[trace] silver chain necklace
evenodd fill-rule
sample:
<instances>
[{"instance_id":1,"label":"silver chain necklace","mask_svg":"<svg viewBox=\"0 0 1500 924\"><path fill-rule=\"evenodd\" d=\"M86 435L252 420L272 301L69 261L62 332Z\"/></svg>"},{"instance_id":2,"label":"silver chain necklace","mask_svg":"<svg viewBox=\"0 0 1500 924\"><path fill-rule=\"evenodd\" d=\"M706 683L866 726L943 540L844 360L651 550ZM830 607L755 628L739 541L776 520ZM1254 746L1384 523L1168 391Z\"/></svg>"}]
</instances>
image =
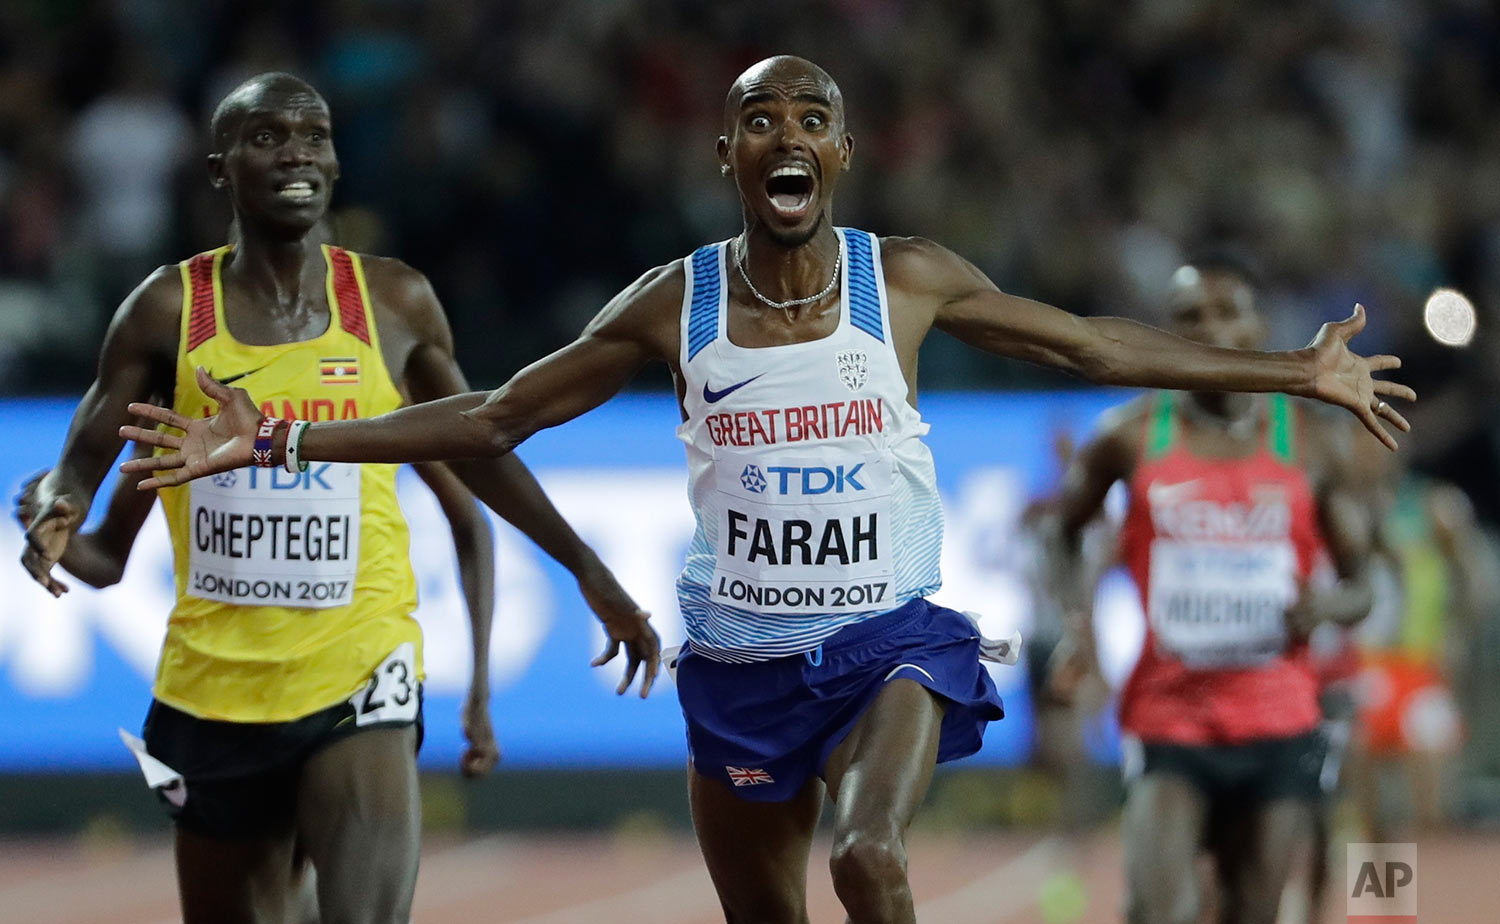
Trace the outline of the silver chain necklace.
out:
<instances>
[{"instance_id":1,"label":"silver chain necklace","mask_svg":"<svg viewBox=\"0 0 1500 924\"><path fill-rule=\"evenodd\" d=\"M739 273L752 294L761 302L770 307L783 310L789 323L793 320L788 309L802 306L820 301L833 292L839 282L842 256L842 246L837 250L832 276L827 286L819 292L808 297L783 301L775 301L762 294L749 279L743 264L748 245L740 239L735 240L735 263Z\"/></svg>"}]
</instances>

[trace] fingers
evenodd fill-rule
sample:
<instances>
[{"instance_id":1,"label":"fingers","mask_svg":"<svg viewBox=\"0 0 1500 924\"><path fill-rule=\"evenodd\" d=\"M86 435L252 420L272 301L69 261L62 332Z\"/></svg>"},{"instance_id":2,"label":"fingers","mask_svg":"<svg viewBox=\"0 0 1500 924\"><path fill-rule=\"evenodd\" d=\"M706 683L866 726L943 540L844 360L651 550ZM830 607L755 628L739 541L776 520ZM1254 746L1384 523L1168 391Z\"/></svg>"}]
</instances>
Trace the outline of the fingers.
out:
<instances>
[{"instance_id":1,"label":"fingers","mask_svg":"<svg viewBox=\"0 0 1500 924\"><path fill-rule=\"evenodd\" d=\"M233 394L230 388L214 379L203 365L198 365L195 371L197 383L204 394L222 406Z\"/></svg>"},{"instance_id":2,"label":"fingers","mask_svg":"<svg viewBox=\"0 0 1500 924\"><path fill-rule=\"evenodd\" d=\"M1364 306L1360 303L1356 303L1354 310L1349 318L1339 323L1340 331L1346 341L1359 333L1364 329L1366 322L1366 314Z\"/></svg>"},{"instance_id":3,"label":"fingers","mask_svg":"<svg viewBox=\"0 0 1500 924\"><path fill-rule=\"evenodd\" d=\"M462 775L470 779L475 779L483 776L490 772L499 762L499 755L498 746L492 740L474 744L467 748L461 758L460 767Z\"/></svg>"},{"instance_id":4,"label":"fingers","mask_svg":"<svg viewBox=\"0 0 1500 924\"><path fill-rule=\"evenodd\" d=\"M661 668L659 643L653 645L645 660L645 669L640 690L640 698L647 699Z\"/></svg>"},{"instance_id":5,"label":"fingers","mask_svg":"<svg viewBox=\"0 0 1500 924\"><path fill-rule=\"evenodd\" d=\"M192 420L170 409L149 404L136 402L132 402L126 407L132 415L165 424L176 429L186 431ZM124 428L135 430L139 432L155 432L140 430L136 428ZM151 445L161 445L155 443Z\"/></svg>"},{"instance_id":6,"label":"fingers","mask_svg":"<svg viewBox=\"0 0 1500 924\"><path fill-rule=\"evenodd\" d=\"M592 661L590 663L592 667L600 667L612 660L618 653L621 642L615 638L606 636L606 646L603 652Z\"/></svg>"},{"instance_id":7,"label":"fingers","mask_svg":"<svg viewBox=\"0 0 1500 924\"><path fill-rule=\"evenodd\" d=\"M1396 451L1399 445L1381 423L1380 419L1370 407L1362 406L1354 409L1356 414L1367 429L1391 451Z\"/></svg>"},{"instance_id":8,"label":"fingers","mask_svg":"<svg viewBox=\"0 0 1500 924\"><path fill-rule=\"evenodd\" d=\"M34 580L55 597L60 597L69 590L68 586L51 575L51 568L54 562L49 561L40 551L33 547L28 547L22 554L21 562L26 571Z\"/></svg>"},{"instance_id":9,"label":"fingers","mask_svg":"<svg viewBox=\"0 0 1500 924\"><path fill-rule=\"evenodd\" d=\"M639 656L644 660L645 666L640 693L642 699L647 698L660 671L661 664L659 636L650 625L648 612L640 611L639 615L643 621L643 636L636 644L639 649Z\"/></svg>"},{"instance_id":10,"label":"fingers","mask_svg":"<svg viewBox=\"0 0 1500 924\"><path fill-rule=\"evenodd\" d=\"M627 648L628 656L627 664L621 681L616 690L616 695L623 695L629 688L640 666L640 658L632 648Z\"/></svg>"},{"instance_id":11,"label":"fingers","mask_svg":"<svg viewBox=\"0 0 1500 924\"><path fill-rule=\"evenodd\" d=\"M1386 397L1392 397L1402 400L1412 402L1417 401L1417 396L1414 390L1407 386L1394 382L1372 379L1372 383L1375 394Z\"/></svg>"},{"instance_id":12,"label":"fingers","mask_svg":"<svg viewBox=\"0 0 1500 924\"><path fill-rule=\"evenodd\" d=\"M146 429L128 425L120 428L119 433L122 438L136 441L143 444L170 449L180 449L184 441L182 437L154 429Z\"/></svg>"},{"instance_id":13,"label":"fingers","mask_svg":"<svg viewBox=\"0 0 1500 924\"><path fill-rule=\"evenodd\" d=\"M147 479L142 480L137 486L137 490L146 491L156 490L165 487L172 487L192 480L192 476L188 474L186 469L178 468Z\"/></svg>"},{"instance_id":14,"label":"fingers","mask_svg":"<svg viewBox=\"0 0 1500 924\"><path fill-rule=\"evenodd\" d=\"M1394 355L1383 354L1369 357L1366 360L1371 371L1387 371L1401 368L1402 362L1400 358Z\"/></svg>"},{"instance_id":15,"label":"fingers","mask_svg":"<svg viewBox=\"0 0 1500 924\"><path fill-rule=\"evenodd\" d=\"M1403 432L1409 432L1411 428L1410 423L1394 408L1383 400L1378 402L1375 408L1375 413L1380 417L1389 422Z\"/></svg>"},{"instance_id":16,"label":"fingers","mask_svg":"<svg viewBox=\"0 0 1500 924\"><path fill-rule=\"evenodd\" d=\"M127 474L159 471L182 468L186 461L185 457L182 453L178 452L160 456L153 456L134 458L126 461L119 466L119 471Z\"/></svg>"}]
</instances>

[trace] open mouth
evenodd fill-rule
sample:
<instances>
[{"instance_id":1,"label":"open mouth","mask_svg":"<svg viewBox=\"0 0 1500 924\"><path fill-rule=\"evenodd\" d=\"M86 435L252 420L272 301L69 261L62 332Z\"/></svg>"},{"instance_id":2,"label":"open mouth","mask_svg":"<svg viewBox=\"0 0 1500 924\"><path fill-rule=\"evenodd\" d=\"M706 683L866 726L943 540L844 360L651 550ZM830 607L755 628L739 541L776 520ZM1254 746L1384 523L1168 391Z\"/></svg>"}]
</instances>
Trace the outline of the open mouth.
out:
<instances>
[{"instance_id":1,"label":"open mouth","mask_svg":"<svg viewBox=\"0 0 1500 924\"><path fill-rule=\"evenodd\" d=\"M788 217L796 217L804 213L812 201L815 189L815 180L810 170L806 165L796 164L781 167L772 172L765 185L767 197L775 211L780 215Z\"/></svg>"},{"instance_id":2,"label":"open mouth","mask_svg":"<svg viewBox=\"0 0 1500 924\"><path fill-rule=\"evenodd\" d=\"M309 200L315 195L316 190L309 181L295 181L277 187L277 195L283 199L297 202Z\"/></svg>"}]
</instances>

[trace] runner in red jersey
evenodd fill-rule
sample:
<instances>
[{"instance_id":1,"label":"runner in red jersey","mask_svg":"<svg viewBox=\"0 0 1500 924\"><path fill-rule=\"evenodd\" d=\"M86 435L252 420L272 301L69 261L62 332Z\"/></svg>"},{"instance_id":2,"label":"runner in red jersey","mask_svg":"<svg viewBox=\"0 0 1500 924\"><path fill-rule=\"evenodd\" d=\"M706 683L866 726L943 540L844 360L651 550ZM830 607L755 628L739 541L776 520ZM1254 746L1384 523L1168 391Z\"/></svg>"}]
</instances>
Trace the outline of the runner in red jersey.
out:
<instances>
[{"instance_id":1,"label":"runner in red jersey","mask_svg":"<svg viewBox=\"0 0 1500 924\"><path fill-rule=\"evenodd\" d=\"M1334 430L1280 395L1155 392L1115 412L1069 468L1053 533L1051 573L1069 615L1070 635L1054 660L1053 691L1065 696L1096 666L1088 588L1073 586L1079 534L1116 481L1126 483L1131 498L1119 545L1121 556L1140 589L1148 623L1142 654L1120 697L1127 798L1124 822L1129 921L1157 924L1198 921L1202 902L1193 863L1199 847L1207 847L1217 861L1220 921L1272 923L1295 850L1306 843L1317 801L1322 752L1318 684L1305 639L1318 622L1354 623L1368 611L1372 597L1363 571L1370 529L1356 499L1343 486L1347 451ZM1213 345L1256 349L1264 336L1250 271L1228 257L1198 259L1174 274L1169 306L1174 332ZM1340 579L1320 585L1310 580L1325 538Z\"/></svg>"}]
</instances>

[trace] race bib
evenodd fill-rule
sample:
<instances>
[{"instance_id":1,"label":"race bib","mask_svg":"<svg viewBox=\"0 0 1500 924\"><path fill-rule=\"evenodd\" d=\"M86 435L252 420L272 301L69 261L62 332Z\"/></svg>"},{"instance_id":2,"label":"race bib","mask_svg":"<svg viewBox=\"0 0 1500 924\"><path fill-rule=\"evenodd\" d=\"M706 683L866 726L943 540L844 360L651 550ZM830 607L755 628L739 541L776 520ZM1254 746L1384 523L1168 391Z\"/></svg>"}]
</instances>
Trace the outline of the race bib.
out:
<instances>
[{"instance_id":1,"label":"race bib","mask_svg":"<svg viewBox=\"0 0 1500 924\"><path fill-rule=\"evenodd\" d=\"M726 453L716 458L718 537L716 564L710 587L715 602L760 612L795 614L869 611L885 605L894 594L891 506L892 469L889 458L878 453L788 453L745 455Z\"/></svg>"},{"instance_id":2,"label":"race bib","mask_svg":"<svg viewBox=\"0 0 1500 924\"><path fill-rule=\"evenodd\" d=\"M1289 542L1182 542L1158 538L1151 545L1148 616L1160 650L1193 668L1227 668L1259 665L1282 653L1286 644L1285 612L1296 596L1296 557Z\"/></svg>"},{"instance_id":3,"label":"race bib","mask_svg":"<svg viewBox=\"0 0 1500 924\"><path fill-rule=\"evenodd\" d=\"M404 642L376 668L366 686L349 698L349 703L354 709L356 726L390 722L410 722L416 719L420 703L413 642Z\"/></svg>"},{"instance_id":4,"label":"race bib","mask_svg":"<svg viewBox=\"0 0 1500 924\"><path fill-rule=\"evenodd\" d=\"M242 468L190 483L189 595L236 605L327 608L351 603L359 558L361 476L358 464L313 463L305 473L291 474L279 468Z\"/></svg>"}]
</instances>

